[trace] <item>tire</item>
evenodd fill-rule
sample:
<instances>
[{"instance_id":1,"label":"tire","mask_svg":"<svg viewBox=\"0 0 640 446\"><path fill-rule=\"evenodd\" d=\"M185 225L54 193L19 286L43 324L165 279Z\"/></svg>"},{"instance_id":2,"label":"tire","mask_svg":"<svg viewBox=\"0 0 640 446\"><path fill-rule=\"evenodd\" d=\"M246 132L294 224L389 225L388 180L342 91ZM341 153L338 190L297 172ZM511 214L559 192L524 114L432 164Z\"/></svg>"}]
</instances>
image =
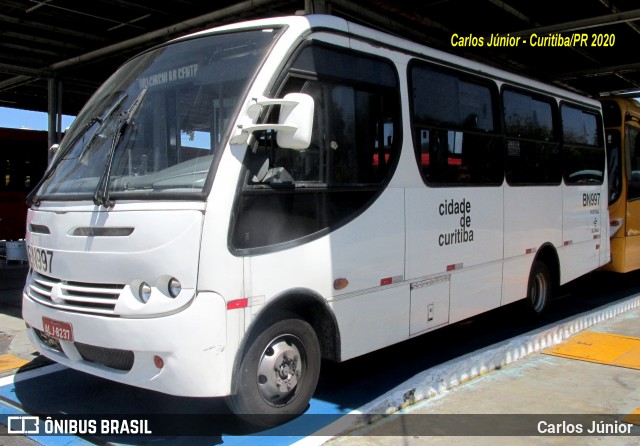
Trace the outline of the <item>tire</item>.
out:
<instances>
[{"instance_id":1,"label":"tire","mask_svg":"<svg viewBox=\"0 0 640 446\"><path fill-rule=\"evenodd\" d=\"M317 385L321 361L320 349L317 337L311 325L299 318L287 318L276 322L268 326L255 337L244 354L240 366L236 392L227 398L227 405L233 413L254 425L267 427L281 424L296 417L305 411Z\"/></svg>"},{"instance_id":2,"label":"tire","mask_svg":"<svg viewBox=\"0 0 640 446\"><path fill-rule=\"evenodd\" d=\"M545 263L541 261L534 261L530 275L528 285L526 302L531 313L536 316L544 313L548 308L552 296L553 288L553 280L549 269Z\"/></svg>"}]
</instances>

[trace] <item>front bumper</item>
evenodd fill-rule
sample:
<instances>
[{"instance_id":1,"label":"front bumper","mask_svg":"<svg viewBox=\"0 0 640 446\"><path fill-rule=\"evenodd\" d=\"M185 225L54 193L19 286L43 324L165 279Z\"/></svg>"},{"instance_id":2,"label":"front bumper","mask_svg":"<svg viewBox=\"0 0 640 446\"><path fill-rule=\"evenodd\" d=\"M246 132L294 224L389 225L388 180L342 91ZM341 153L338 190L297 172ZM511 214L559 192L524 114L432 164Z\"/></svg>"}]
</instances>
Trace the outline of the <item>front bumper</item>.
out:
<instances>
[{"instance_id":1,"label":"front bumper","mask_svg":"<svg viewBox=\"0 0 640 446\"><path fill-rule=\"evenodd\" d=\"M187 307L173 314L147 318L131 318L95 315L64 311L40 304L23 294L23 318L29 326L28 332L30 340L44 356L68 367L117 382L179 396L204 397L227 396L231 390L230 367L226 346L226 303L220 295L209 291L198 294ZM43 341L44 330L43 317L71 324L73 328L73 342L61 341L57 344ZM164 367L158 368L154 362L155 355L163 359Z\"/></svg>"}]
</instances>

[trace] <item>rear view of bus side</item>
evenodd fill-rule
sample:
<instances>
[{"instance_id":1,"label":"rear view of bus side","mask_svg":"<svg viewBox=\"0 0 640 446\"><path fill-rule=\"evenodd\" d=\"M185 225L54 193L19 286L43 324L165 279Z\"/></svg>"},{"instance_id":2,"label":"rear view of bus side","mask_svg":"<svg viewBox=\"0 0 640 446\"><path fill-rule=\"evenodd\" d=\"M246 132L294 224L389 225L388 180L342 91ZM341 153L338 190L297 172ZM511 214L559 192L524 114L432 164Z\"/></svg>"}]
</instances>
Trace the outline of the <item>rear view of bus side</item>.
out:
<instances>
[{"instance_id":1,"label":"rear view of bus side","mask_svg":"<svg viewBox=\"0 0 640 446\"><path fill-rule=\"evenodd\" d=\"M609 262L607 179L601 108L597 101L327 16L270 19L223 27L171 42L132 60L108 81L87 106L33 199L27 228L32 270L24 294L24 315L32 340L46 356L76 369L125 383L177 395L226 397L232 410L258 423L280 422L304 412L314 392L322 359L344 361L522 299L533 313L543 313L555 288Z\"/></svg>"},{"instance_id":2,"label":"rear view of bus side","mask_svg":"<svg viewBox=\"0 0 640 446\"><path fill-rule=\"evenodd\" d=\"M635 99L611 98L602 101L603 113L606 132L606 141L608 157L609 192L609 209L611 221L611 263L603 268L617 272L628 272L640 268L640 107Z\"/></svg>"}]
</instances>

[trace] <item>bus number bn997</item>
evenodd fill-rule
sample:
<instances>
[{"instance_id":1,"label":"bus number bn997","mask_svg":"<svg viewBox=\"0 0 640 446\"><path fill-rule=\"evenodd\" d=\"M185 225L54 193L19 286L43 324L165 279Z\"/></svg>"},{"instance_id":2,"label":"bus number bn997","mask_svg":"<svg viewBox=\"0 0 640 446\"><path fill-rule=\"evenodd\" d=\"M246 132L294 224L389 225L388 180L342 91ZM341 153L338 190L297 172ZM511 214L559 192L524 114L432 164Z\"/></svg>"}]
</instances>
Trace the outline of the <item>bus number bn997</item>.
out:
<instances>
[{"instance_id":1,"label":"bus number bn997","mask_svg":"<svg viewBox=\"0 0 640 446\"><path fill-rule=\"evenodd\" d=\"M51 274L52 273L52 269L53 251L41 249L29 246L27 250L29 262L32 268L38 271Z\"/></svg>"}]
</instances>

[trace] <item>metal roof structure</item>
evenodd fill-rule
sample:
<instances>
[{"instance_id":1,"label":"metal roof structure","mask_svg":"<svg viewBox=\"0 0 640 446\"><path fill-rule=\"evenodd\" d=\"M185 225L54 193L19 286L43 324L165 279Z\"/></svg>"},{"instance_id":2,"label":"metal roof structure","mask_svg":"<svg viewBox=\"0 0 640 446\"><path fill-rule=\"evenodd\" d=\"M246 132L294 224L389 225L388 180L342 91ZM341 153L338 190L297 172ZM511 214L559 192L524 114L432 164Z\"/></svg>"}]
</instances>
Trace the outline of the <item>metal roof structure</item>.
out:
<instances>
[{"instance_id":1,"label":"metal roof structure","mask_svg":"<svg viewBox=\"0 0 640 446\"><path fill-rule=\"evenodd\" d=\"M241 20L303 12L328 13L456 54L464 56L595 97L613 94L635 95L640 89L640 56L636 50L640 45L640 4L633 0L427 0L418 2L406 0L258 0L205 2L186 0L165 0L161 2L113 0L1 0L0 5L0 106L50 112L54 103L56 113L75 115L94 91L117 67L134 54L168 39L210 27ZM571 38L572 34L587 35L583 45L559 46L560 38ZM491 36L507 37L514 46L488 46Z\"/></svg>"}]
</instances>

